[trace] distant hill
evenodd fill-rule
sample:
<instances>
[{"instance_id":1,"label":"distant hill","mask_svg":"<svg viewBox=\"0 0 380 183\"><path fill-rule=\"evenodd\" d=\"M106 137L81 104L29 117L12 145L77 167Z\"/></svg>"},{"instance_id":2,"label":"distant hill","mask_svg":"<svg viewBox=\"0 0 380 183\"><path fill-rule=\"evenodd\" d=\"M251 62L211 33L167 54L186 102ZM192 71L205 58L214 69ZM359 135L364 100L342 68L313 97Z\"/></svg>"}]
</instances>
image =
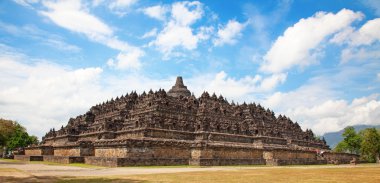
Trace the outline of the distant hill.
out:
<instances>
[{"instance_id":1,"label":"distant hill","mask_svg":"<svg viewBox=\"0 0 380 183\"><path fill-rule=\"evenodd\" d=\"M328 145L333 149L339 142L343 140L342 134L343 134L344 129L341 130L337 132L330 132L323 135ZM356 126L352 126L355 128L356 132L360 132L358 131L368 128L376 127L374 128L380 128L380 125L372 126L374 125L354 125Z\"/></svg>"}]
</instances>

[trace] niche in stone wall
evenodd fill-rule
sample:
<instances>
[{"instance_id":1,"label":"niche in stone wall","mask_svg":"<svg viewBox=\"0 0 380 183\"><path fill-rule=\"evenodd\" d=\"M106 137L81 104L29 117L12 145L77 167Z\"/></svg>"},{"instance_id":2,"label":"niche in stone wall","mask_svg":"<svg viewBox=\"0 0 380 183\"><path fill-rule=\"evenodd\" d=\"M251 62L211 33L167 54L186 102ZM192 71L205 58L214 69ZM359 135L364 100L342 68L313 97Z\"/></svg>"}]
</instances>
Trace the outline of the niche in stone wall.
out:
<instances>
[{"instance_id":1,"label":"niche in stone wall","mask_svg":"<svg viewBox=\"0 0 380 183\"><path fill-rule=\"evenodd\" d=\"M135 127L138 128L139 126L139 121L136 121L135 123Z\"/></svg>"}]
</instances>

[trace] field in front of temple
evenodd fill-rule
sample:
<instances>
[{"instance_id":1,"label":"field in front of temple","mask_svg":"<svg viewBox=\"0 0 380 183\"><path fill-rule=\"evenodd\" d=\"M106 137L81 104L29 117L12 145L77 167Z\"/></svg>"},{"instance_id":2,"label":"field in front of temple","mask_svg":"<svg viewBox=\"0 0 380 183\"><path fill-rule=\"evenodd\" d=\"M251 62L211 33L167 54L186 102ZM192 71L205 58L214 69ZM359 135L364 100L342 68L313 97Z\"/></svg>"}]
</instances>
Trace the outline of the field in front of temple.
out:
<instances>
[{"instance_id":1,"label":"field in front of temple","mask_svg":"<svg viewBox=\"0 0 380 183\"><path fill-rule=\"evenodd\" d=\"M164 182L227 182L239 182L243 183L247 182L259 182L261 183L272 182L350 182L354 183L363 182L376 183L380 182L380 164L346 165L294 166L273 167L267 166L241 166L203 167L172 166L168 167L126 167L120 168L90 167L78 165L72 165L50 164L0 160L0 182L131 182L135 183Z\"/></svg>"}]
</instances>

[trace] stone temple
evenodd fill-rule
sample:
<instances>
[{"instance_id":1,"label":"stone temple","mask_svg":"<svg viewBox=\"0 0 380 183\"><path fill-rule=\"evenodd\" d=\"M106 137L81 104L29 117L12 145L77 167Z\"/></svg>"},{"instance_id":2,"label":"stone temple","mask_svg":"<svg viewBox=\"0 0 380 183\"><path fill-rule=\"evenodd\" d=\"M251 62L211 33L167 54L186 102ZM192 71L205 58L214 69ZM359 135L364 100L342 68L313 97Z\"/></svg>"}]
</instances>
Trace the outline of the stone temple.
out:
<instances>
[{"instance_id":1,"label":"stone temple","mask_svg":"<svg viewBox=\"0 0 380 183\"><path fill-rule=\"evenodd\" d=\"M167 92L163 90L144 92L139 95L134 92L91 107L88 112L74 118L70 118L67 125L58 130L52 129L43 137L40 145L26 148L23 155L15 155L16 159L35 161L47 161L65 163L72 163L79 162L96 165L107 166L164 165L258 165L323 164L334 162L347 163L357 155L331 152L324 139L317 139L311 130L302 131L298 123L280 114L277 118L272 111L254 103L237 105L229 102L223 97L205 92L198 98L191 94L183 82L182 77L177 77L175 85Z\"/></svg>"}]
</instances>

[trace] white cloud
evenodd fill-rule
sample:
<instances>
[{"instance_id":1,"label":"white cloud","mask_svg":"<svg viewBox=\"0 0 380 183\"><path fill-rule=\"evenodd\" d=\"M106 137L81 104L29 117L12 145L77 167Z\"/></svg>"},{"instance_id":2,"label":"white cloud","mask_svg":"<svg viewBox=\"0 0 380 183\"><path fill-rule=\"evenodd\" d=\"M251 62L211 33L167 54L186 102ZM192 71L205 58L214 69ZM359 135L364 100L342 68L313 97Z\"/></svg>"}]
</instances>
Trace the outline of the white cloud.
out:
<instances>
[{"instance_id":1,"label":"white cloud","mask_svg":"<svg viewBox=\"0 0 380 183\"><path fill-rule=\"evenodd\" d=\"M13 0L14 2L20 5L28 8L32 8L33 10L33 6L30 4L33 4L39 2L39 0Z\"/></svg>"},{"instance_id":2,"label":"white cloud","mask_svg":"<svg viewBox=\"0 0 380 183\"><path fill-rule=\"evenodd\" d=\"M330 42L341 45L343 44L347 44L352 47L355 47L365 45L370 45L380 40L380 35L379 31L380 23L380 18L375 18L377 19L370 20L365 23L359 30L354 30L354 28L353 27L349 27L336 34L330 41Z\"/></svg>"},{"instance_id":3,"label":"white cloud","mask_svg":"<svg viewBox=\"0 0 380 183\"><path fill-rule=\"evenodd\" d=\"M124 16L126 14L126 10L131 7L131 6L137 2L137 0L113 0L108 6L111 11L116 14L120 16Z\"/></svg>"},{"instance_id":4,"label":"white cloud","mask_svg":"<svg viewBox=\"0 0 380 183\"><path fill-rule=\"evenodd\" d=\"M379 59L380 57L380 52L378 50L370 50L366 48L359 48L352 47L344 49L343 48L341 55L341 63L346 63L352 60L361 61L365 61L371 59ZM376 47L375 48L379 48L377 47Z\"/></svg>"},{"instance_id":5,"label":"white cloud","mask_svg":"<svg viewBox=\"0 0 380 183\"><path fill-rule=\"evenodd\" d=\"M354 28L349 26L350 27L348 27L337 33L333 36L334 37L330 39L330 42L333 43L340 45L344 44L348 42L348 37L350 37L354 31Z\"/></svg>"},{"instance_id":6,"label":"white cloud","mask_svg":"<svg viewBox=\"0 0 380 183\"><path fill-rule=\"evenodd\" d=\"M203 91L207 91L211 93L215 92L217 95L221 94L228 99L241 102L253 102L254 99L257 99L257 96L266 93L273 91L277 85L285 80L286 76L285 74L275 75L264 77L260 75L250 76L248 75L244 77L240 78L234 78L230 76L224 71L219 72L214 74L201 74L197 76L190 78L186 79L186 83L188 83L188 87L196 96L200 96Z\"/></svg>"},{"instance_id":7,"label":"white cloud","mask_svg":"<svg viewBox=\"0 0 380 183\"><path fill-rule=\"evenodd\" d=\"M70 116L75 115L88 109L89 105L93 104L102 98L97 83L99 77L102 72L101 68L92 68L72 69L42 61L30 60L25 56L13 53L5 53L2 51L0 55L0 68L2 71L0 74L0 117L17 120L23 124L28 130L32 134L40 136L50 128L65 124ZM31 61L35 63L31 65L26 63Z\"/></svg>"},{"instance_id":8,"label":"white cloud","mask_svg":"<svg viewBox=\"0 0 380 183\"><path fill-rule=\"evenodd\" d=\"M201 18L203 14L203 10L201 2L196 1L190 2L186 1L184 2L179 2L173 3L170 10L171 14L169 21L165 25L164 29L158 34L156 40L150 42L149 46L157 46L159 50L163 53L165 58L169 56L175 48L180 48L188 50L192 50L196 48L200 40L203 40L208 37L204 35L206 31L204 29L200 29L198 34L194 34L193 30L191 27L195 22Z\"/></svg>"},{"instance_id":9,"label":"white cloud","mask_svg":"<svg viewBox=\"0 0 380 183\"><path fill-rule=\"evenodd\" d=\"M154 18L158 20L164 21L166 19L166 15L169 11L169 8L167 6L163 6L158 5L154 6L148 7L144 9L143 8L143 13L147 15L152 18Z\"/></svg>"},{"instance_id":10,"label":"white cloud","mask_svg":"<svg viewBox=\"0 0 380 183\"><path fill-rule=\"evenodd\" d=\"M172 22L170 22L164 29L164 30L160 32L156 39L153 43L159 47L160 51L161 51L166 54L170 54L170 53L175 47L179 46L183 48L188 50L192 50L196 48L198 43L198 39L197 39L196 35L194 35L191 28L186 26L179 26L176 24Z\"/></svg>"},{"instance_id":11,"label":"white cloud","mask_svg":"<svg viewBox=\"0 0 380 183\"><path fill-rule=\"evenodd\" d=\"M51 20L58 25L71 31L84 34L90 38L95 40L100 37L106 36L110 36L114 33L111 28L96 17L90 14L83 6L80 1L72 0L65 1L57 1L59 2L44 1L43 4L49 11L40 11L41 14L47 17Z\"/></svg>"},{"instance_id":12,"label":"white cloud","mask_svg":"<svg viewBox=\"0 0 380 183\"><path fill-rule=\"evenodd\" d=\"M196 1L190 2L187 1L183 2L177 2L172 5L172 9L171 11L172 17L175 21L178 24L184 26L188 26L194 23L199 19L201 18L203 14L203 10L202 6L203 6L200 2Z\"/></svg>"},{"instance_id":13,"label":"white cloud","mask_svg":"<svg viewBox=\"0 0 380 183\"><path fill-rule=\"evenodd\" d=\"M175 81L174 76L167 79L149 78L137 73L129 73L124 75L106 76L101 68L95 67L74 69L69 67L55 64L48 61L38 60L14 51L13 48L0 44L0 85L0 116L7 119L17 120L28 129L29 133L36 135L40 137L51 128L58 128L62 125L66 125L69 118L85 113L92 106L96 104L110 99L117 96L136 90L140 93L150 89L157 90L162 87L168 90Z\"/></svg>"},{"instance_id":14,"label":"white cloud","mask_svg":"<svg viewBox=\"0 0 380 183\"><path fill-rule=\"evenodd\" d=\"M374 94L369 96L351 99L352 101L341 99L342 94L337 91L334 84L342 77L348 78L343 73L339 73L332 76L330 75L312 79L310 82L292 91L286 92L277 92L269 96L262 101L265 107L268 107L274 110L278 114L284 114L300 124L303 129L310 128L315 132L320 135L327 132L338 131L349 125L365 124L372 125L380 124L378 120L380 116L380 99L378 94ZM330 77L330 81L326 80Z\"/></svg>"},{"instance_id":15,"label":"white cloud","mask_svg":"<svg viewBox=\"0 0 380 183\"><path fill-rule=\"evenodd\" d=\"M141 38L143 39L147 38L154 37L157 35L157 28L154 28L150 31L145 33Z\"/></svg>"},{"instance_id":16,"label":"white cloud","mask_svg":"<svg viewBox=\"0 0 380 183\"><path fill-rule=\"evenodd\" d=\"M284 93L285 92L276 92L269 97L264 100L264 104L268 107L272 108L280 112L285 112L285 115L287 109L293 108L296 106L303 106L311 108L316 105L320 105L324 101L332 99L335 99L335 94L331 88L329 83L323 82L318 82L316 83L306 84L300 87L295 90Z\"/></svg>"},{"instance_id":17,"label":"white cloud","mask_svg":"<svg viewBox=\"0 0 380 183\"><path fill-rule=\"evenodd\" d=\"M259 89L263 91L269 91L273 90L276 86L285 82L287 77L287 74L281 73L279 74L274 74L266 78L264 78L260 85Z\"/></svg>"},{"instance_id":18,"label":"white cloud","mask_svg":"<svg viewBox=\"0 0 380 183\"><path fill-rule=\"evenodd\" d=\"M109 8L114 9L124 8L128 8L129 7L137 2L137 0L116 0L112 1L109 5Z\"/></svg>"},{"instance_id":19,"label":"white cloud","mask_svg":"<svg viewBox=\"0 0 380 183\"><path fill-rule=\"evenodd\" d=\"M190 85L197 88L194 89L199 97L203 91L207 91L211 93L214 92L221 94L229 99L236 99L246 95L252 92L252 88L255 88L257 84L261 80L261 76L256 75L254 78L249 76L239 79L232 78L227 75L224 71L222 71L214 75L213 74L205 75L201 75L197 77L193 78L189 81Z\"/></svg>"},{"instance_id":20,"label":"white cloud","mask_svg":"<svg viewBox=\"0 0 380 183\"><path fill-rule=\"evenodd\" d=\"M305 108L299 107L294 110L294 115L302 118L309 119L306 122L313 124L312 128L319 132L319 133L333 131L337 131L347 126L352 125L366 124L369 125L376 125L380 124L378 120L380 116L380 101L377 95L365 97L355 99L350 103L344 100L334 101L329 100L324 103L320 106L316 106L312 108Z\"/></svg>"},{"instance_id":21,"label":"white cloud","mask_svg":"<svg viewBox=\"0 0 380 183\"><path fill-rule=\"evenodd\" d=\"M267 72L276 73L282 72L295 66L299 66L304 67L314 63L316 58L320 55L318 47L326 38L348 27L353 21L362 19L363 15L359 12L355 12L345 9L343 9L335 14L331 13L319 12L313 16L305 19L302 19L291 27L287 28L287 29L282 36L278 37L264 57L265 62L262 64L260 69Z\"/></svg>"},{"instance_id":22,"label":"white cloud","mask_svg":"<svg viewBox=\"0 0 380 183\"><path fill-rule=\"evenodd\" d=\"M138 55L137 59L133 59L134 63L140 62L139 58L143 55L143 51L139 48L134 46L129 45L128 43L120 40L114 35L114 31L109 26L93 15L89 13L89 12L80 1L72 0L68 0L66 1L60 1L56 2L44 1L43 4L48 10L46 11L40 11L41 14L49 18L53 22L59 26L74 32L80 33L85 35L91 40L105 45L113 49L121 51L120 55L132 55L136 56ZM117 6L127 5L129 3L120 1L115 1ZM126 63L118 60L114 64L121 65L117 63ZM120 68L128 68L126 67L117 67ZM139 65L138 63L133 65ZM135 53L139 52L139 54Z\"/></svg>"},{"instance_id":23,"label":"white cloud","mask_svg":"<svg viewBox=\"0 0 380 183\"><path fill-rule=\"evenodd\" d=\"M114 67L118 69L139 69L141 66L141 62L140 64L139 58L143 56L145 54L139 50L136 50L131 52L125 53L119 53L115 59L112 59L112 58L107 61L107 65L111 66L109 67Z\"/></svg>"},{"instance_id":24,"label":"white cloud","mask_svg":"<svg viewBox=\"0 0 380 183\"><path fill-rule=\"evenodd\" d=\"M196 36L197 36L198 40L208 40L214 31L214 27L210 26L206 27L208 26L203 26L199 27L199 30Z\"/></svg>"},{"instance_id":25,"label":"white cloud","mask_svg":"<svg viewBox=\"0 0 380 183\"><path fill-rule=\"evenodd\" d=\"M17 26L10 24L5 23L0 21L0 28L4 31L14 36L20 37L24 37L35 40L40 43L46 45L50 46L52 48L65 51L77 52L81 50L78 46L67 43L61 36L47 32L35 26L31 25Z\"/></svg>"},{"instance_id":26,"label":"white cloud","mask_svg":"<svg viewBox=\"0 0 380 183\"><path fill-rule=\"evenodd\" d=\"M74 45L67 44L66 42L60 40L54 39L45 39L43 43L44 44L45 44L53 48L55 48L61 50L69 51L73 52L77 52L81 50L80 48Z\"/></svg>"},{"instance_id":27,"label":"white cloud","mask_svg":"<svg viewBox=\"0 0 380 183\"><path fill-rule=\"evenodd\" d=\"M235 20L229 20L226 26L224 27L220 27L217 33L217 38L213 40L214 45L217 46L221 46L225 44L229 44L231 45L236 43L238 37L239 38L241 36L241 32L245 26L244 24L240 23Z\"/></svg>"},{"instance_id":28,"label":"white cloud","mask_svg":"<svg viewBox=\"0 0 380 183\"><path fill-rule=\"evenodd\" d=\"M329 42L341 45L346 46L341 53L341 63L346 63L351 60L364 61L372 59L376 59L380 58L380 54L378 51L379 45L377 44L380 40L380 34L379 30L380 24L380 17L372 20L367 21L363 26L356 30L352 27L349 27L342 31L337 33Z\"/></svg>"},{"instance_id":29,"label":"white cloud","mask_svg":"<svg viewBox=\"0 0 380 183\"><path fill-rule=\"evenodd\" d=\"M364 24L357 32L352 35L351 40L352 40L351 44L356 45L369 45L376 41L379 41L380 39L380 33L379 29L380 25L380 18L379 18L368 21Z\"/></svg>"}]
</instances>

